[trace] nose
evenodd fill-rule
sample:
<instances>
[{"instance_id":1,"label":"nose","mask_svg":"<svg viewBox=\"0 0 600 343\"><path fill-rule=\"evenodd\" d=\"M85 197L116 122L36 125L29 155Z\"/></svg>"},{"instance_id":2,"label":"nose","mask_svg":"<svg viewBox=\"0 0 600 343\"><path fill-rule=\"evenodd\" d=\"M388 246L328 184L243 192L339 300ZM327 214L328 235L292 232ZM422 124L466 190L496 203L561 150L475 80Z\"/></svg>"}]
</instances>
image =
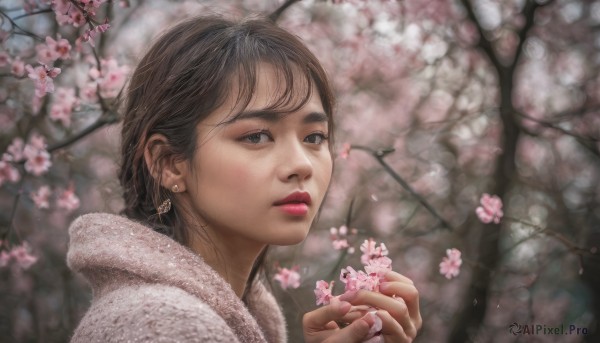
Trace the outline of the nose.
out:
<instances>
[{"instance_id":1,"label":"nose","mask_svg":"<svg viewBox=\"0 0 600 343\"><path fill-rule=\"evenodd\" d=\"M280 150L281 162L278 173L281 181L286 182L296 179L299 181L305 180L311 177L313 172L313 164L310 157L310 152L304 147L302 142L297 141L292 143L284 145Z\"/></svg>"}]
</instances>

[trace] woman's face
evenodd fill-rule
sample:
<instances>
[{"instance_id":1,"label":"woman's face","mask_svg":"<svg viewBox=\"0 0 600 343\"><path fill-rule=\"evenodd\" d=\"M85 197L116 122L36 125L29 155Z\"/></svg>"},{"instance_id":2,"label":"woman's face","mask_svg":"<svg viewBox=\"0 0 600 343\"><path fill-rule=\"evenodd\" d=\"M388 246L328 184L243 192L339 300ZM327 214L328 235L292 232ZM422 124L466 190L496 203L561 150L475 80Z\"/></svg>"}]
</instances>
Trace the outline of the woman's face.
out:
<instances>
[{"instance_id":1,"label":"woman's face","mask_svg":"<svg viewBox=\"0 0 600 343\"><path fill-rule=\"evenodd\" d=\"M268 106L277 92L278 86L274 71L269 65L261 65L258 71L257 89L253 99L237 120L226 124L219 124L230 119L235 99L234 95L220 108L200 123L197 128L198 135L197 148L192 161L192 172L187 174L185 181L186 189L195 212L214 234L225 238L233 244L246 242L250 243L284 245L297 244L305 238L322 202L332 176L332 159L328 146L328 121L318 94L314 91L306 105L295 112L283 115L270 115L260 111ZM237 95L236 89L231 93Z\"/></svg>"}]
</instances>

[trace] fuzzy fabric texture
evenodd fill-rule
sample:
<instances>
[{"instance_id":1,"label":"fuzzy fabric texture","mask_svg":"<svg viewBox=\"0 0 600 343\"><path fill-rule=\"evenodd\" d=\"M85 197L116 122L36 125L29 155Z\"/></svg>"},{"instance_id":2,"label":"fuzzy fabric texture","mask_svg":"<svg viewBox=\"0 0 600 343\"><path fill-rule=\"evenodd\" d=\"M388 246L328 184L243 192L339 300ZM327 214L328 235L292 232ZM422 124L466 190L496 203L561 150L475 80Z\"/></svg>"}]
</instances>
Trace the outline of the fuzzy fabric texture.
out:
<instances>
[{"instance_id":1,"label":"fuzzy fabric texture","mask_svg":"<svg viewBox=\"0 0 600 343\"><path fill-rule=\"evenodd\" d=\"M274 298L261 283L256 282L248 296L248 308L237 296L226 281L197 255L165 235L160 234L143 225L118 215L96 213L82 216L74 221L69 229L70 239L67 263L73 271L82 273L90 282L93 290L93 302L74 333L71 342L240 342L269 342L273 343L286 342L287 335L284 318Z\"/></svg>"}]
</instances>

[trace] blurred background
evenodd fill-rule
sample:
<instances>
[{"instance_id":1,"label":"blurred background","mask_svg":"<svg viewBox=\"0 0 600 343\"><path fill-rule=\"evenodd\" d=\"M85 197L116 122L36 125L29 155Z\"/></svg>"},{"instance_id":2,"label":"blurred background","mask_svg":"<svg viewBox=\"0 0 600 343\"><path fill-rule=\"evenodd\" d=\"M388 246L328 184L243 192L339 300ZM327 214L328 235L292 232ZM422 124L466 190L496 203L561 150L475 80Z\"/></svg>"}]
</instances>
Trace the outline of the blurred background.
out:
<instances>
[{"instance_id":1,"label":"blurred background","mask_svg":"<svg viewBox=\"0 0 600 343\"><path fill-rule=\"evenodd\" d=\"M290 342L302 342L301 315L315 308L315 282L336 280L334 294L343 293L338 273L345 266L361 267L359 246L369 237L387 246L394 270L411 278L419 290L424 325L417 342L600 342L600 142L600 0L494 0L182 1L134 0L128 1L0 0L0 342L66 342L91 302L91 291L83 278L72 273L65 264L69 222L87 212L119 212L123 206L117 175L120 127L116 98L152 38L177 21L191 15L218 13L239 17L258 12L269 15L281 25L302 38L322 62L333 81L338 96L335 174L326 203L306 242L298 246L273 248L269 260L269 278L288 320ZM504 214L499 223L483 223L475 213L484 192L500 197ZM447 279L440 271L440 263L452 247L462 252L459 275ZM272 278L278 267L296 268L301 277L300 287L283 289ZM563 328L567 334L545 334L543 328ZM331 230L345 225L351 230L343 237ZM354 251L339 247L343 238Z\"/></svg>"}]
</instances>

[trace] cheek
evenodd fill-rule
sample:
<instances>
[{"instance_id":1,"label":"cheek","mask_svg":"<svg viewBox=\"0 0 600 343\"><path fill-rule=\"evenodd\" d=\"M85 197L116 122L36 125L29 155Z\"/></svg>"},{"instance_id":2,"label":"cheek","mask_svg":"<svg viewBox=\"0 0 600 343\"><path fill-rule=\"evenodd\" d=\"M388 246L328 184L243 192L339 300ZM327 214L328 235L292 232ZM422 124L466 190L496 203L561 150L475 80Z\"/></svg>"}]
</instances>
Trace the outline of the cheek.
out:
<instances>
[{"instance_id":1,"label":"cheek","mask_svg":"<svg viewBox=\"0 0 600 343\"><path fill-rule=\"evenodd\" d=\"M327 187L328 187L332 177L333 165L331 156L328 155L323 157L319 163L319 167L317 172L318 174L317 178L319 181L320 185L323 189L324 193Z\"/></svg>"},{"instance_id":2,"label":"cheek","mask_svg":"<svg viewBox=\"0 0 600 343\"><path fill-rule=\"evenodd\" d=\"M252 175L247 165L234 164L227 172L228 178L230 182L234 189L237 188L239 189L252 183Z\"/></svg>"},{"instance_id":3,"label":"cheek","mask_svg":"<svg viewBox=\"0 0 600 343\"><path fill-rule=\"evenodd\" d=\"M242 158L238 158L230 157L231 158L222 159L219 168L217 168L213 171L220 182L219 187L223 191L229 192L229 194L234 193L241 195L243 193L256 186L261 181L257 169L252 167L254 164ZM212 182L209 179L208 182Z\"/></svg>"}]
</instances>

